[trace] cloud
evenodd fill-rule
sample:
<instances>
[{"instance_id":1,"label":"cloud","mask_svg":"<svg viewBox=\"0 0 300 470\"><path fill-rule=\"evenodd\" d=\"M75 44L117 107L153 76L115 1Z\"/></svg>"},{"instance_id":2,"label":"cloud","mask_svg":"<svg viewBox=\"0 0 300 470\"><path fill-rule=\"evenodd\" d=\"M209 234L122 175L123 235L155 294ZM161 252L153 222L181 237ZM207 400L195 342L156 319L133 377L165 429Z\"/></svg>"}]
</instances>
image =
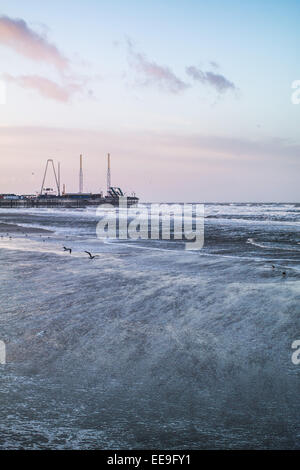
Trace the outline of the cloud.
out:
<instances>
[{"instance_id":1,"label":"cloud","mask_svg":"<svg viewBox=\"0 0 300 470\"><path fill-rule=\"evenodd\" d=\"M9 74L4 74L3 77L6 81L14 83L26 89L31 89L36 91L43 97L65 103L69 102L74 93L82 91L83 85L76 83L69 83L65 85L60 85L53 81L41 76L35 75L26 75L14 77Z\"/></svg>"},{"instance_id":2,"label":"cloud","mask_svg":"<svg viewBox=\"0 0 300 470\"><path fill-rule=\"evenodd\" d=\"M189 87L189 85L176 76L170 68L166 66L160 65L153 61L148 60L144 54L136 52L134 49L131 41L127 40L129 59L129 64L142 78L142 85L146 86L155 85L161 89L170 93L177 94L183 91Z\"/></svg>"},{"instance_id":3,"label":"cloud","mask_svg":"<svg viewBox=\"0 0 300 470\"><path fill-rule=\"evenodd\" d=\"M180 79L168 66L160 65L155 62L148 59L145 54L136 51L134 46L130 38L127 38L128 60L130 66L138 73L139 79L139 83L145 86L157 85L161 89L170 93L177 94L191 87L191 85ZM212 60L209 65L216 70L214 71L203 71L194 66L186 67L186 74L195 81L201 82L202 84L211 86L220 93L224 93L228 91L236 91L238 90L234 83L218 72L219 64Z\"/></svg>"},{"instance_id":4,"label":"cloud","mask_svg":"<svg viewBox=\"0 0 300 470\"><path fill-rule=\"evenodd\" d=\"M62 72L67 69L69 64L68 59L65 58L55 45L49 43L46 37L39 34L32 30L23 19L13 19L6 16L0 16L0 44L10 47L18 53L26 57L39 62L40 61L47 62L53 65L58 70Z\"/></svg>"},{"instance_id":5,"label":"cloud","mask_svg":"<svg viewBox=\"0 0 300 470\"><path fill-rule=\"evenodd\" d=\"M238 90L234 83L230 81L225 77L221 74L209 71L203 71L198 68L194 66L190 66L186 68L186 73L196 81L200 82L205 85L209 85L216 89L218 92L223 93L230 90L233 91Z\"/></svg>"}]
</instances>

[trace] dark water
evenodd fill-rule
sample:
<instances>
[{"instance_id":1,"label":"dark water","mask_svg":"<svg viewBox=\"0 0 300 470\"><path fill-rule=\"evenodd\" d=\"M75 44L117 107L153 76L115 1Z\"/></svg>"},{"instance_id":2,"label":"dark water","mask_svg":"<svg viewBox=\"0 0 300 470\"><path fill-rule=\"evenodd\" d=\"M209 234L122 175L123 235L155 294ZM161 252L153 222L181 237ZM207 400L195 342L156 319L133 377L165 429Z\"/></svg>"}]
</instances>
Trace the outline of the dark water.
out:
<instances>
[{"instance_id":1,"label":"dark water","mask_svg":"<svg viewBox=\"0 0 300 470\"><path fill-rule=\"evenodd\" d=\"M51 237L35 235L0 239L0 339L6 341L7 363L0 366L0 448L84 448L88 449L181 448L209 449L216 448L300 448L300 366L292 364L292 342L300 338L300 206L295 204L210 204L205 206L205 245L201 251L185 251L181 241L105 241L96 238L96 225L99 217L93 208L82 210L47 209L33 210L0 210L1 221L54 229ZM100 256L91 262L83 252L86 248ZM72 256L62 251L62 245L73 247Z\"/></svg>"}]
</instances>

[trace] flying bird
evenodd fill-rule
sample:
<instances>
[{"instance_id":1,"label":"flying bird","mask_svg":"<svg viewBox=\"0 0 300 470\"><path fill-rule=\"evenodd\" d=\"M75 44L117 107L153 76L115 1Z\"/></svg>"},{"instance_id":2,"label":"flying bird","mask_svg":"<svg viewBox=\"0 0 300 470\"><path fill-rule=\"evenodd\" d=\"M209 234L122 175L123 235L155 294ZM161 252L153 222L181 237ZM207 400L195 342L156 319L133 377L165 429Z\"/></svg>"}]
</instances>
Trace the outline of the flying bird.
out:
<instances>
[{"instance_id":1,"label":"flying bird","mask_svg":"<svg viewBox=\"0 0 300 470\"><path fill-rule=\"evenodd\" d=\"M70 255L72 253L72 249L70 248L66 248L68 247L63 246L64 251L69 251Z\"/></svg>"},{"instance_id":2,"label":"flying bird","mask_svg":"<svg viewBox=\"0 0 300 470\"><path fill-rule=\"evenodd\" d=\"M93 255L89 252L87 251L83 251L89 255L89 259L94 259L98 257L98 255Z\"/></svg>"}]
</instances>

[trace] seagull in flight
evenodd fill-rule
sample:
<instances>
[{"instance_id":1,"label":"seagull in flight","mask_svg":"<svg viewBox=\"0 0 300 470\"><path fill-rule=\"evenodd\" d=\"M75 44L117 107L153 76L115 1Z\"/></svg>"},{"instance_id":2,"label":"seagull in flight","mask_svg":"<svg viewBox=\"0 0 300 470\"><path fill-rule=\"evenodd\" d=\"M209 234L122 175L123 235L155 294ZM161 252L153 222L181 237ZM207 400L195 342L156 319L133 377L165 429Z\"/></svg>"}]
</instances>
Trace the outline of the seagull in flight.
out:
<instances>
[{"instance_id":1,"label":"seagull in flight","mask_svg":"<svg viewBox=\"0 0 300 470\"><path fill-rule=\"evenodd\" d=\"M88 251L83 251L89 255L89 259L94 259L98 257L98 255L93 255Z\"/></svg>"},{"instance_id":2,"label":"seagull in flight","mask_svg":"<svg viewBox=\"0 0 300 470\"><path fill-rule=\"evenodd\" d=\"M63 246L64 251L69 251L70 255L72 253L72 249L70 248L66 248L68 247Z\"/></svg>"}]
</instances>

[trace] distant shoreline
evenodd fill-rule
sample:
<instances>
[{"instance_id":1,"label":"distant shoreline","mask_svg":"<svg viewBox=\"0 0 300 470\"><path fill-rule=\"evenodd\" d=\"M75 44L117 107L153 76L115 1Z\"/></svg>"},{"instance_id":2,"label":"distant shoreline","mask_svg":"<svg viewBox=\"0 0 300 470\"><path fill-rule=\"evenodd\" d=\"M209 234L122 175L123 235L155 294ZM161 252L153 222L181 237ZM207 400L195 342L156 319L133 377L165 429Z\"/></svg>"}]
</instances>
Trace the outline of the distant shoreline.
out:
<instances>
[{"instance_id":1,"label":"distant shoreline","mask_svg":"<svg viewBox=\"0 0 300 470\"><path fill-rule=\"evenodd\" d=\"M45 229L39 228L29 227L25 227L15 224L4 223L0 222L0 233L49 233L53 233L53 231Z\"/></svg>"}]
</instances>

